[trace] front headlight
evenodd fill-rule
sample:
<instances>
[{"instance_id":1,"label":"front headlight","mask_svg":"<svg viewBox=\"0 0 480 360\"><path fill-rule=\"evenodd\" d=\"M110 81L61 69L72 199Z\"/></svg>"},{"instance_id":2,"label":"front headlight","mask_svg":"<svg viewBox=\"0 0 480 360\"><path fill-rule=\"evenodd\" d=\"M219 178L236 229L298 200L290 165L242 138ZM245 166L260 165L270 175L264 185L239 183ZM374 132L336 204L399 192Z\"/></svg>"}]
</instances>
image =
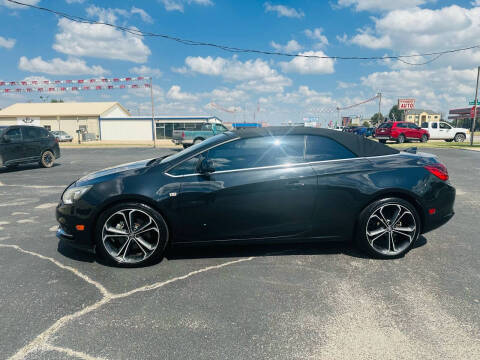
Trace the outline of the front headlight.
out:
<instances>
[{"instance_id":1,"label":"front headlight","mask_svg":"<svg viewBox=\"0 0 480 360\"><path fill-rule=\"evenodd\" d=\"M73 187L66 190L63 195L62 199L65 204L71 204L81 198L81 196L89 190L92 186L93 185L89 185L87 186Z\"/></svg>"}]
</instances>

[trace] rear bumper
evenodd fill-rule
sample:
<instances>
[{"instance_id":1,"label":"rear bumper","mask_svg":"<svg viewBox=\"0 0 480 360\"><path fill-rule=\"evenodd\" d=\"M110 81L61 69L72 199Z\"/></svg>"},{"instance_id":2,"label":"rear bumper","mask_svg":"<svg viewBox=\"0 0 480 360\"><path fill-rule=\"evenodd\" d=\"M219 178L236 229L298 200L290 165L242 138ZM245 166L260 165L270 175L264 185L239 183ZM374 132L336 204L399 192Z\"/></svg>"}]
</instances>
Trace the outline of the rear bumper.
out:
<instances>
[{"instance_id":1,"label":"rear bumper","mask_svg":"<svg viewBox=\"0 0 480 360\"><path fill-rule=\"evenodd\" d=\"M442 183L445 185L438 189L437 188L437 193L434 199L425 204L424 222L422 232L425 233L434 230L448 222L454 215L454 205L456 192L454 187L447 183ZM429 212L434 209L434 214Z\"/></svg>"}]
</instances>

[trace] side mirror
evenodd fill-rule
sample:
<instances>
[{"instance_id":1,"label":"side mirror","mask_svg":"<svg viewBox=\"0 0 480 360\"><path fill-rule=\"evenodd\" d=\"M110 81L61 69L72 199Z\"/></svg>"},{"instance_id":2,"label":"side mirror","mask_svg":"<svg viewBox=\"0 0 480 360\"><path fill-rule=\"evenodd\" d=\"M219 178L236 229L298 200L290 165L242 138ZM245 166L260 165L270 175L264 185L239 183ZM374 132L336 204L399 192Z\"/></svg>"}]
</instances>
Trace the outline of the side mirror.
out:
<instances>
[{"instance_id":1,"label":"side mirror","mask_svg":"<svg viewBox=\"0 0 480 360\"><path fill-rule=\"evenodd\" d=\"M3 135L2 139L4 143L5 141L5 143L9 143L11 142L11 138L7 135Z\"/></svg>"},{"instance_id":2,"label":"side mirror","mask_svg":"<svg viewBox=\"0 0 480 360\"><path fill-rule=\"evenodd\" d=\"M204 158L199 163L197 167L197 172L201 174L209 174L215 172L215 170L213 160L211 160Z\"/></svg>"}]
</instances>

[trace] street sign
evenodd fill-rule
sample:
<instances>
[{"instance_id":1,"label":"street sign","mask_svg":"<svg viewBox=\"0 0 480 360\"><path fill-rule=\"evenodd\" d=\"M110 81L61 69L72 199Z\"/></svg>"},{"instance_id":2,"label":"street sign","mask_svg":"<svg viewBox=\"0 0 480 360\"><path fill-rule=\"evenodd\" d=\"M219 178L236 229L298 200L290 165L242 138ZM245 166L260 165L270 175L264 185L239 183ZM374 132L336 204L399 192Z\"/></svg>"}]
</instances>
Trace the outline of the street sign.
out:
<instances>
[{"instance_id":1,"label":"street sign","mask_svg":"<svg viewBox=\"0 0 480 360\"><path fill-rule=\"evenodd\" d=\"M475 116L475 106L473 106L470 111L470 118L474 118ZM478 113L478 110L477 111Z\"/></svg>"},{"instance_id":2,"label":"street sign","mask_svg":"<svg viewBox=\"0 0 480 360\"><path fill-rule=\"evenodd\" d=\"M399 110L407 110L414 109L415 107L415 99L398 99L398 106Z\"/></svg>"},{"instance_id":3,"label":"street sign","mask_svg":"<svg viewBox=\"0 0 480 360\"><path fill-rule=\"evenodd\" d=\"M469 105L475 105L475 101L473 100L471 101L469 101ZM480 100L477 100L477 105L480 105Z\"/></svg>"}]
</instances>

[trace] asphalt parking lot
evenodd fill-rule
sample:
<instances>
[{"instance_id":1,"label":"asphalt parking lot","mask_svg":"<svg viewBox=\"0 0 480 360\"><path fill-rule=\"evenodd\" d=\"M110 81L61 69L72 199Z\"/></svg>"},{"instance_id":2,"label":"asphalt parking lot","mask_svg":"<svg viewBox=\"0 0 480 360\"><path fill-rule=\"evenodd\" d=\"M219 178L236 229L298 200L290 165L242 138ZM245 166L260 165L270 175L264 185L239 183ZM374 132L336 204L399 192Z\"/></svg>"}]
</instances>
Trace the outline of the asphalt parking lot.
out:
<instances>
[{"instance_id":1,"label":"asphalt parking lot","mask_svg":"<svg viewBox=\"0 0 480 360\"><path fill-rule=\"evenodd\" d=\"M479 244L480 176L480 152L456 150L424 150L438 155L448 168L452 182L457 189L456 215L447 225L422 237L415 248L402 258L391 261L369 259L347 245L325 244L178 249L169 252L158 265L135 269L124 269L107 266L93 256L68 249L55 238L56 223L54 209L65 186L86 173L120 163L160 156L172 150L152 149L64 149L57 166L49 170L27 165L14 171L0 168L0 358L53 359L410 359L480 359L480 250Z\"/></svg>"}]
</instances>

